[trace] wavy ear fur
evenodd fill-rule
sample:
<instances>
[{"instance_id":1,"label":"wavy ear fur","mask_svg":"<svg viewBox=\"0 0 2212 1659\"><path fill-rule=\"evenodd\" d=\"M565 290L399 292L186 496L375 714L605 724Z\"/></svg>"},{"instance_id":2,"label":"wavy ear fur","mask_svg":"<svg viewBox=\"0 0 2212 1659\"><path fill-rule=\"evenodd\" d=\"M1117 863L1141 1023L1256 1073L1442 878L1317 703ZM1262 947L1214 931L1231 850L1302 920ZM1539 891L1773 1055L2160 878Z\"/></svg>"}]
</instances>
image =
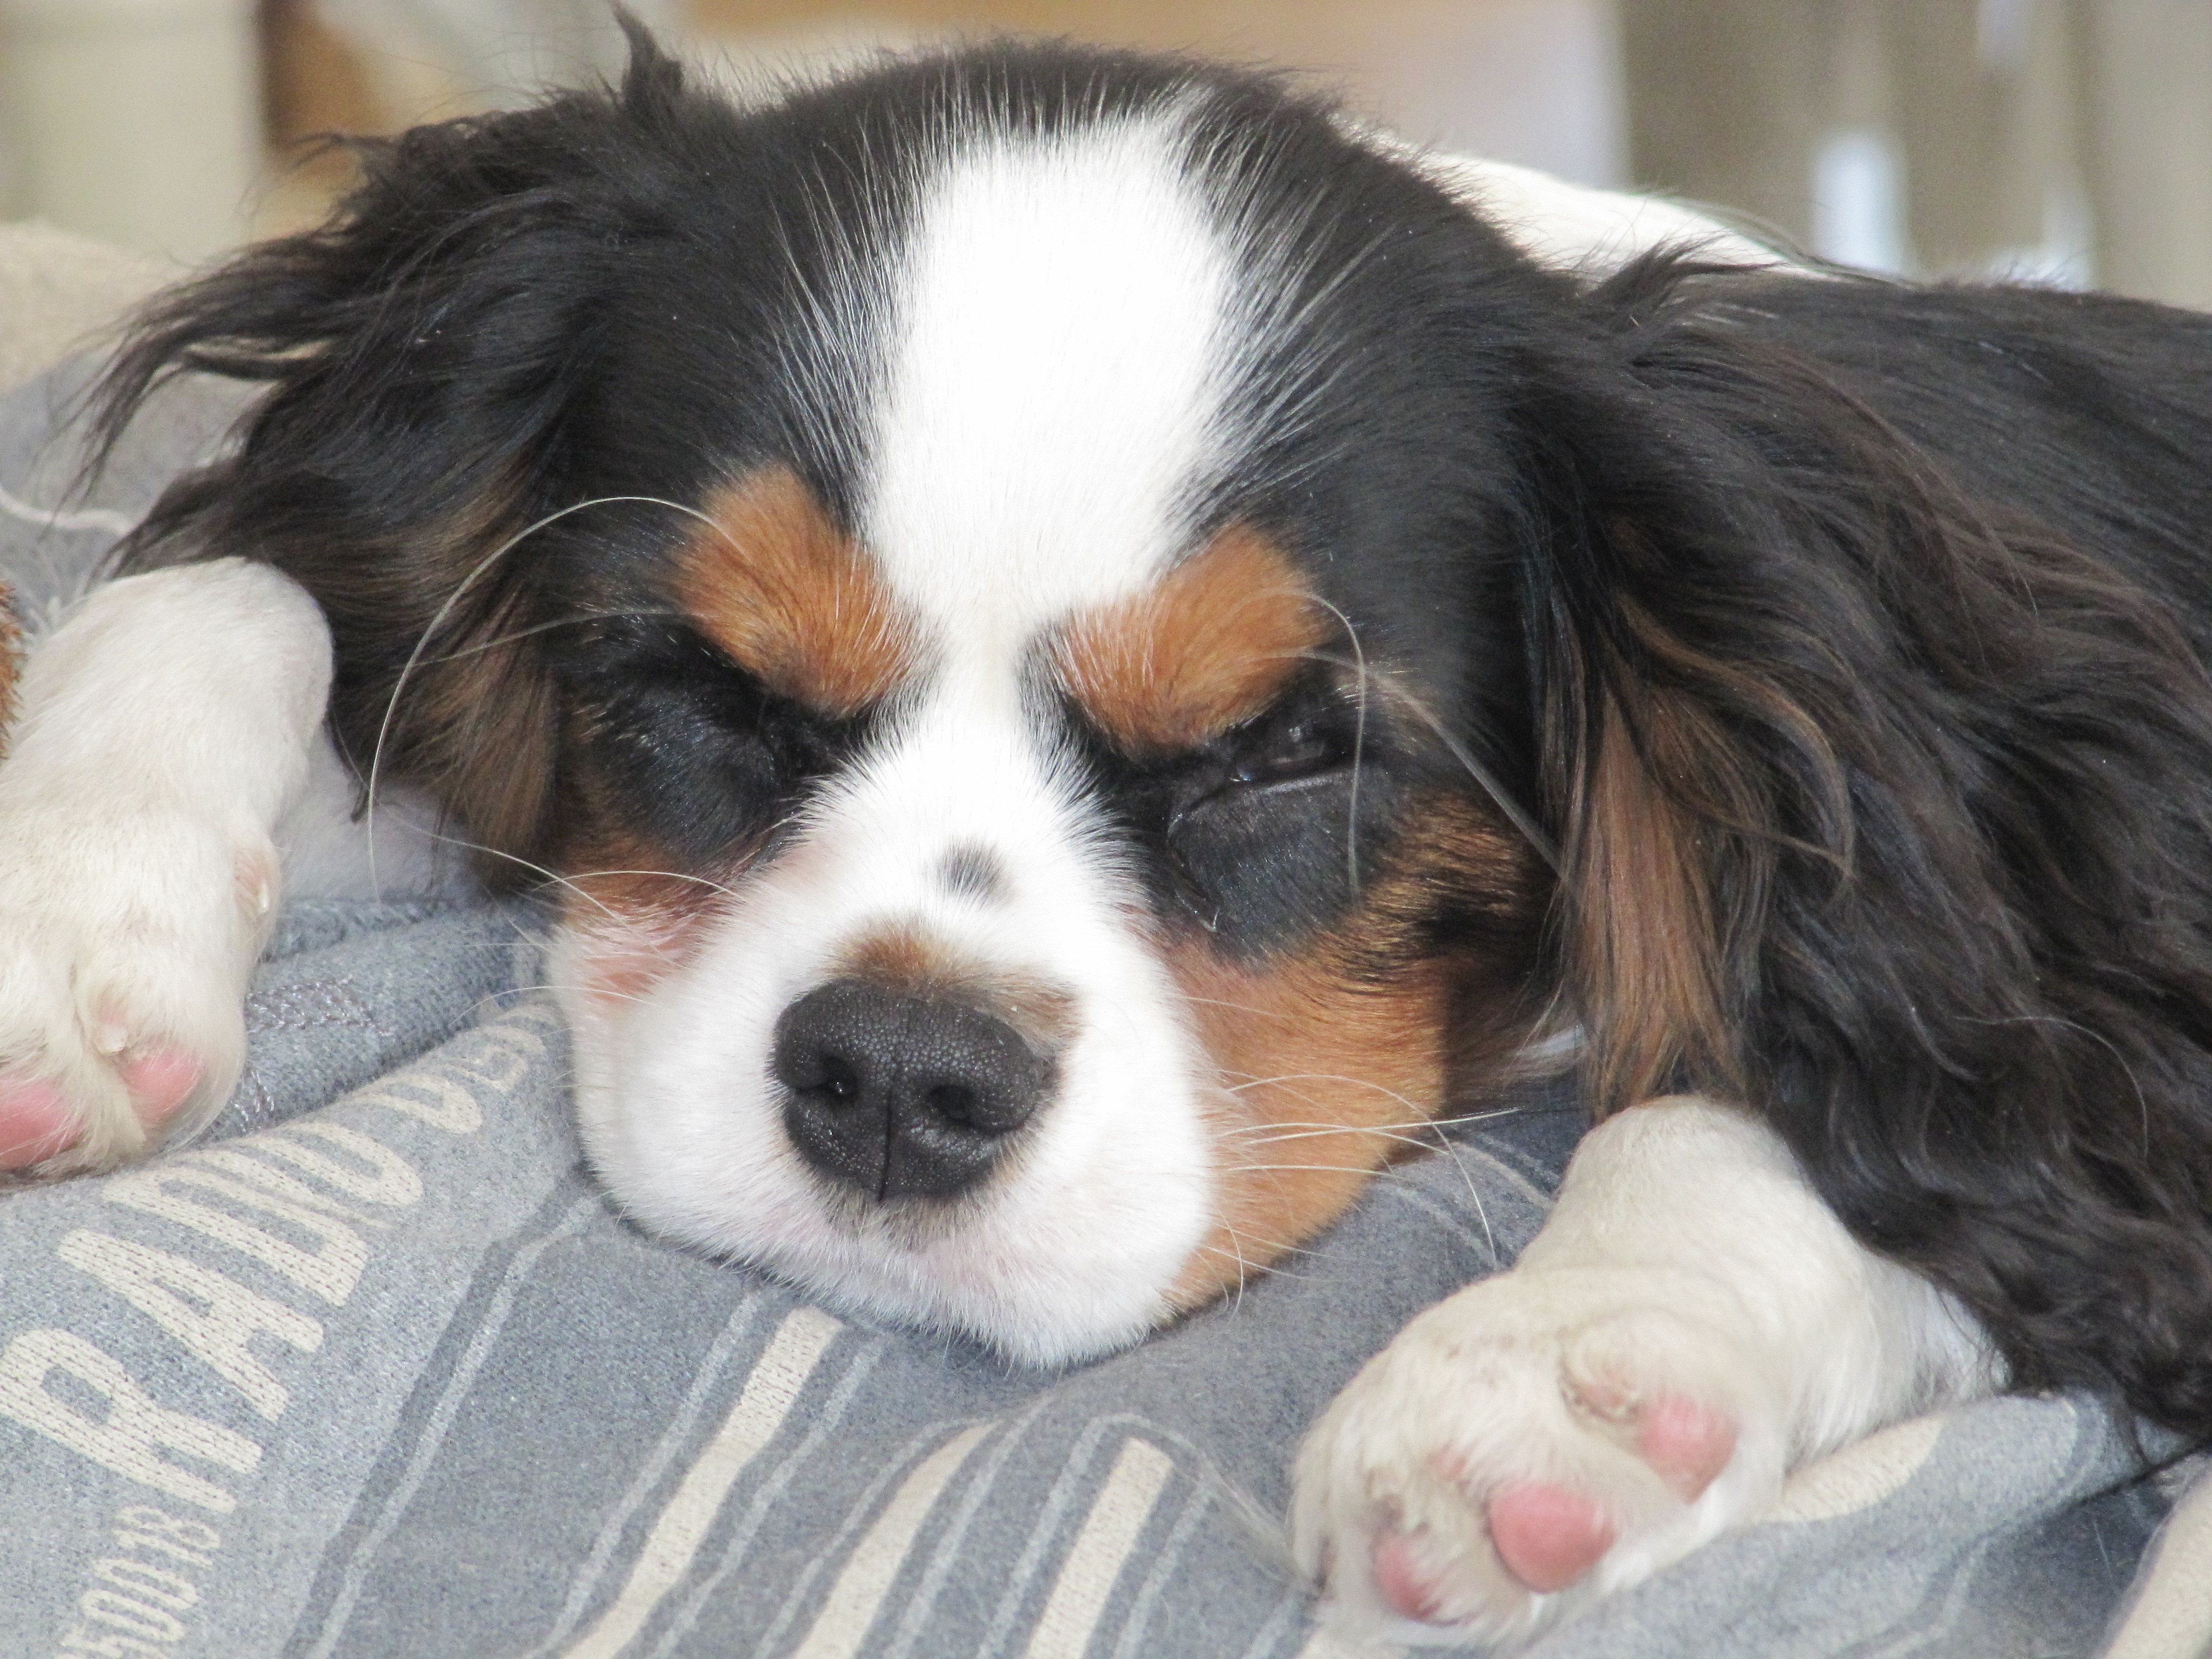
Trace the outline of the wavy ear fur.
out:
<instances>
[{"instance_id":1,"label":"wavy ear fur","mask_svg":"<svg viewBox=\"0 0 2212 1659\"><path fill-rule=\"evenodd\" d=\"M2109 476L2094 453L2071 470L2090 480L2069 489L2026 470L2039 458L2021 409L1978 410L1940 361L1953 313L1970 302L1940 294L1699 272L1655 261L1590 300L1602 342L1591 357L1543 376L1559 399L1534 416L1535 506L1551 547L1527 567L1552 819L1566 848L1562 921L1571 987L1591 1041L1591 1073L1602 1110L1687 1086L1762 1111L1796 1151L1820 1190L1863 1242L1933 1278L1984 1322L2022 1388L2093 1385L2197 1441L2212 1440L2212 701L2198 643L2168 618L2202 611L2205 483L2190 472L2212 448L2169 422L2171 496L2145 510L2095 478L2140 483L2142 433L2115 429ZM1917 305L1876 376L1856 377L1796 348L1790 307ZM1908 434L1904 393L1878 411L1883 381L1929 376L1928 407L1958 422ZM2076 368L2110 368L2142 319L2116 301ZM1988 340L2006 328L2003 295L1976 295L1961 338ZM1926 362L1901 343L1908 325L1932 336Z\"/></svg>"},{"instance_id":2,"label":"wavy ear fur","mask_svg":"<svg viewBox=\"0 0 2212 1659\"><path fill-rule=\"evenodd\" d=\"M638 165L639 146L592 143L595 130L679 120L684 100L679 68L628 22L634 58L617 94L572 94L526 111L416 129L392 140L354 143L366 176L327 227L255 246L210 274L163 295L144 312L102 385L98 408L109 443L151 388L179 373L207 371L270 386L233 455L177 483L121 550L125 569L229 553L264 559L301 580L326 611L338 647L331 728L360 772L428 786L492 855L483 872L496 882L523 880L548 852L557 735L553 688L535 643L524 562L533 549L503 547L546 511L579 365L595 349L594 321L624 244L641 231L626 216L652 192L611 169Z\"/></svg>"}]
</instances>

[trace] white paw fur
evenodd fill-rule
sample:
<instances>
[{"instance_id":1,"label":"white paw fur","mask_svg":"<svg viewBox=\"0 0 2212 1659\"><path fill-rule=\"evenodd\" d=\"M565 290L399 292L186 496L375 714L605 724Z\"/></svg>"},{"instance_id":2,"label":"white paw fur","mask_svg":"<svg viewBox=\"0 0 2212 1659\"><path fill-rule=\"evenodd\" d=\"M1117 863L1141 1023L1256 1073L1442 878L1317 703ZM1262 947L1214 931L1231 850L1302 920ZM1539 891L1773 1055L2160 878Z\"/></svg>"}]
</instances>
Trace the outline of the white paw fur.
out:
<instances>
[{"instance_id":1,"label":"white paw fur","mask_svg":"<svg viewBox=\"0 0 2212 1659\"><path fill-rule=\"evenodd\" d=\"M1570 1168L1552 1218L1512 1272L1465 1289L1419 1316L1352 1382L1312 1429L1294 1471L1293 1533L1299 1565L1327 1593L1326 1620L1341 1638L1427 1643L1525 1639L1589 1602L1635 1583L1770 1505L1789 1469L1901 1416L1989 1391L1995 1370L1970 1322L1926 1283L1861 1249L1811 1191L1780 1141L1747 1115L1683 1097L1638 1107L1592 1131Z\"/></svg>"},{"instance_id":2,"label":"white paw fur","mask_svg":"<svg viewBox=\"0 0 2212 1659\"><path fill-rule=\"evenodd\" d=\"M1638 1582L1772 1501L1786 1466L1788 1380L1741 1336L1747 1320L1721 1285L1668 1269L1595 1269L1508 1273L1470 1287L1419 1316L1342 1392L1310 1434L1297 1462L1296 1529L1302 1567L1328 1583L1340 1626L1419 1641L1511 1638L1532 1633L1583 1601ZM1507 1563L1526 1559L1493 1540L1490 1504L1503 1494L1559 1490L1587 1500L1613 1540L1570 1586L1534 1589ZM1686 1404L1715 1426L1692 1451L1645 1449L1656 1407L1680 1418ZM1377 1547L1397 1551L1398 1592L1377 1582ZM1420 1604L1421 1623L1403 1617L1409 1602ZM1530 1575L1552 1585L1559 1570Z\"/></svg>"},{"instance_id":3,"label":"white paw fur","mask_svg":"<svg viewBox=\"0 0 2212 1659\"><path fill-rule=\"evenodd\" d=\"M0 781L0 1152L46 1175L106 1167L196 1127L225 1102L242 1062L242 997L277 899L282 872L270 832L304 779L327 695L330 646L321 615L295 583L264 566L226 559L120 580L96 589L31 655Z\"/></svg>"}]
</instances>

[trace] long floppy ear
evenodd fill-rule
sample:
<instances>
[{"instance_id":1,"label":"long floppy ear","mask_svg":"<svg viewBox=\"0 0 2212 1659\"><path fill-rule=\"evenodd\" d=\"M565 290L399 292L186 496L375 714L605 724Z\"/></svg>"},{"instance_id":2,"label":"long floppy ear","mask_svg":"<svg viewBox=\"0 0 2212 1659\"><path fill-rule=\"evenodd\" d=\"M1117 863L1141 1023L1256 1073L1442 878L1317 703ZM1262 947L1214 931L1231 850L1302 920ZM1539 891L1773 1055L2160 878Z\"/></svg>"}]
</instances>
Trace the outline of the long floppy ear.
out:
<instances>
[{"instance_id":1,"label":"long floppy ear","mask_svg":"<svg viewBox=\"0 0 2212 1659\"><path fill-rule=\"evenodd\" d=\"M2189 443L2169 434L2170 477L2131 428L2067 428L2075 474L2020 469L2026 413L1885 331L1918 326L1969 362L2000 332L2067 385L2092 386L2142 344L2119 301L2054 335L2047 297L1929 293L1899 300L1850 283L1706 275L1656 261L1591 296L1589 349L1564 358L1528 406L1532 539L1522 593L1534 646L1547 814L1562 835L1565 971L1586 1030L1600 1110L1685 1088L1739 1100L1773 1122L1860 1240L1928 1273L1983 1320L2022 1387L2095 1386L2194 1436L2212 1436L2212 686L2190 640L2137 577L2163 556L2193 584L2203 531L2166 504L2203 495ZM1974 465L2051 506L2049 525L1985 501L1824 368L1745 319L1817 304L1823 327L1859 306L1862 337L1891 342L1880 385L1921 374L1918 409L2002 435ZM2205 413L2178 393L2162 430L2212 442Z\"/></svg>"},{"instance_id":2,"label":"long floppy ear","mask_svg":"<svg viewBox=\"0 0 2212 1659\"><path fill-rule=\"evenodd\" d=\"M1876 428L1806 367L1699 330L1686 289L1698 273L1655 259L1589 301L1601 320L1625 316L1591 357L1563 365L1533 412L1547 556L1528 562L1526 599L1536 639L1547 812L1561 831L1563 952L1589 1048L1588 1085L1601 1114L1690 1087L1747 1099L1758 1085L1757 1021L1782 881L1840 887L1858 872L1858 817L1845 750L1881 743L1861 665L1895 649L1843 573L1917 550L1876 544L1942 538L1939 514L1875 504L1901 471ZM1777 468L1783 445L1826 465Z\"/></svg>"},{"instance_id":3,"label":"long floppy ear","mask_svg":"<svg viewBox=\"0 0 2212 1659\"><path fill-rule=\"evenodd\" d=\"M559 502L553 495L562 422L629 227L624 221L614 130L669 122L685 99L679 68L627 18L634 55L619 90L567 94L526 111L416 129L391 140L356 143L365 178L323 228L254 246L225 265L157 299L143 313L102 384L98 408L109 442L151 390L175 374L199 371L267 385L268 395L245 422L234 453L172 486L121 552L125 569L231 554L267 560L301 580L325 609L338 647L331 729L360 773L428 787L500 860L483 868L493 880L520 880L546 850L557 737L552 684L532 637L525 546L508 544Z\"/></svg>"}]
</instances>

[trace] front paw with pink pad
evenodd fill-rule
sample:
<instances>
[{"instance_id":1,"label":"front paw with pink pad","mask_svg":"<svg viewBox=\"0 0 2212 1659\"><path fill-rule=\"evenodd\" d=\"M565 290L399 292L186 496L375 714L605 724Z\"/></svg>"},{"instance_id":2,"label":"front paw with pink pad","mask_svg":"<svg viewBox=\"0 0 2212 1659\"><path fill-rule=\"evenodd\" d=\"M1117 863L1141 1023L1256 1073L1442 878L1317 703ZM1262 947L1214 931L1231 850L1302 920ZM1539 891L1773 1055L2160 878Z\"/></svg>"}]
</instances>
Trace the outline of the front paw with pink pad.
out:
<instances>
[{"instance_id":1,"label":"front paw with pink pad","mask_svg":"<svg viewBox=\"0 0 2212 1659\"><path fill-rule=\"evenodd\" d=\"M29 1170L79 1147L84 1138L86 1123L61 1085L35 1077L0 1075L0 1172ZM149 1139L158 1134L191 1098L208 1068L187 1049L175 1046L158 1046L135 1058L125 1059L116 1068L135 1119Z\"/></svg>"},{"instance_id":2,"label":"front paw with pink pad","mask_svg":"<svg viewBox=\"0 0 2212 1659\"><path fill-rule=\"evenodd\" d=\"M1635 1583L1768 1504L1778 1490L1788 1449L1782 1386L1764 1370L1725 1291L1698 1276L1669 1270L1578 1268L1508 1273L1470 1287L1421 1315L1346 1389L1312 1430L1297 1465L1293 1520L1299 1563L1327 1592L1329 1620L1340 1636L1432 1643L1524 1639L1593 1599Z\"/></svg>"},{"instance_id":3,"label":"front paw with pink pad","mask_svg":"<svg viewBox=\"0 0 2212 1659\"><path fill-rule=\"evenodd\" d=\"M243 993L264 938L276 880L273 853L241 833L182 816L58 811L0 803L0 1174L52 1176L113 1167L205 1121L227 1098L243 1059Z\"/></svg>"}]
</instances>

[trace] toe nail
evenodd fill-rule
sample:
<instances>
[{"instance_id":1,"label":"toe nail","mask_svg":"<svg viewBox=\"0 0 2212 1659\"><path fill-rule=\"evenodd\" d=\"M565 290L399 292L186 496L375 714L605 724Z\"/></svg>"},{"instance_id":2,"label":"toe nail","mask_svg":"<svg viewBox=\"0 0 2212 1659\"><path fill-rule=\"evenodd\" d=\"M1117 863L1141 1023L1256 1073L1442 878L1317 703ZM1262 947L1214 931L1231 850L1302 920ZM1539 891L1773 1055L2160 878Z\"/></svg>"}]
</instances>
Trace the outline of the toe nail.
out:
<instances>
[{"instance_id":1,"label":"toe nail","mask_svg":"<svg viewBox=\"0 0 2212 1659\"><path fill-rule=\"evenodd\" d=\"M268 859L242 854L234 862L234 876L242 897L256 916L265 915L272 905L275 873Z\"/></svg>"},{"instance_id":2,"label":"toe nail","mask_svg":"<svg viewBox=\"0 0 2212 1659\"><path fill-rule=\"evenodd\" d=\"M1583 1577L1613 1543L1616 1530L1590 1499L1562 1487L1540 1483L1504 1488L1491 1502L1487 1516L1493 1547L1508 1571L1530 1589L1544 1593L1565 1589Z\"/></svg>"}]
</instances>

